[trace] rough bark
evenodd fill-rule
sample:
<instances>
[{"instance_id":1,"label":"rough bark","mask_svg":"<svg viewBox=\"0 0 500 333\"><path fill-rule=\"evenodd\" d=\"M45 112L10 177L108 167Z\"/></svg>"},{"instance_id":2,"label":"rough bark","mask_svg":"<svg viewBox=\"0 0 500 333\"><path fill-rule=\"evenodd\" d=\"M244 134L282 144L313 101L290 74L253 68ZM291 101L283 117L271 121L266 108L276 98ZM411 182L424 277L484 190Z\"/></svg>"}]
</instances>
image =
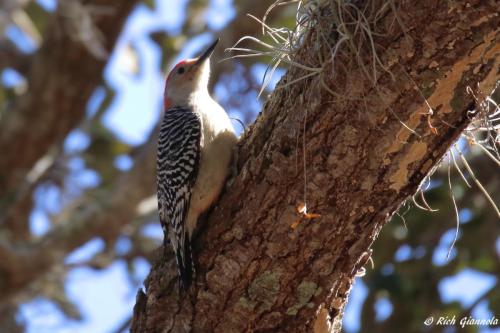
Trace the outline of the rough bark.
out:
<instances>
[{"instance_id":1,"label":"rough bark","mask_svg":"<svg viewBox=\"0 0 500 333\"><path fill-rule=\"evenodd\" d=\"M159 258L145 283L145 293L139 290L131 332L232 332L265 331L288 332L340 332L343 311L357 271L367 262L370 247L382 227L405 200L416 191L424 178L434 168L470 121L468 112L476 107L475 101L466 91L467 86L488 93L499 78L500 33L495 1L448 2L420 1L399 3L399 20L406 32L398 30L395 18L388 15L380 22L392 33L376 38L380 58L393 74L394 81L387 72L380 72L375 89L356 63L344 57L336 59L336 76L332 75L331 65L324 68L322 74L279 88L309 72L295 67L288 71L266 104L261 115L240 141L239 174L212 211L198 240L197 259L197 285L187 293L178 294L174 258ZM318 68L320 55L329 55L335 43L335 26L322 23L321 16L328 16L328 9L317 11L316 24L311 27L295 57L295 62ZM301 219L296 209L304 197L303 155L307 166L307 206L310 212L322 215L312 220ZM328 90L343 91L345 98L332 95ZM319 45L315 42L321 33L323 43ZM296 228L290 228L298 220L302 220Z\"/></svg>"}]
</instances>

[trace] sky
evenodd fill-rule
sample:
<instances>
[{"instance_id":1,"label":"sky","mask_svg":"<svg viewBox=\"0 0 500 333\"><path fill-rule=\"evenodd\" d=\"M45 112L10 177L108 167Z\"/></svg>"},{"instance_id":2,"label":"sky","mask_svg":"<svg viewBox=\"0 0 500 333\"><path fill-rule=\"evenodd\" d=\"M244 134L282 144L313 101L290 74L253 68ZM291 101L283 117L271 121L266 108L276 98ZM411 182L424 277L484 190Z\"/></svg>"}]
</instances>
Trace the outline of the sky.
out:
<instances>
[{"instance_id":1,"label":"sky","mask_svg":"<svg viewBox=\"0 0 500 333\"><path fill-rule=\"evenodd\" d=\"M185 0L158 1L157 10L153 11L145 6L138 6L130 16L106 67L104 75L108 83L119 92L104 117L104 124L124 141L132 145L139 145L145 141L150 131L160 119L164 74L159 70L160 50L147 36L150 31L162 29L171 34L179 34L179 26L184 18ZM136 275L132 282L127 276L127 266L122 262L117 262L102 271L95 271L85 267L72 269L67 278L66 291L84 315L82 320L67 320L54 304L44 298L36 298L22 305L17 319L26 323L28 333L89 333L110 333L130 316L135 300L135 296L150 268L146 260L137 260L136 265ZM497 277L465 268L457 274L443 279L439 285L439 293L444 302L459 302L466 306L471 304L495 284ZM56 213L61 209L63 200L57 189L49 186L36 190L36 207L30 217L30 226L34 235L42 235L50 229L48 213ZM344 328L347 333L358 333L361 307L368 293L367 286L358 278L351 293L344 319ZM230 0L213 0L206 18L211 28L220 29L235 16L235 11ZM94 171L86 169L82 159L70 160L73 180L80 189L97 186L100 178ZM66 259L66 263L77 264L97 253L105 246L101 239L94 239L72 253ZM454 229L450 229L440 239L438 248L433 254L433 262L436 266L445 265L447 261L446 255L454 236ZM71 133L65 141L64 148L67 152L83 151L89 144L89 139L83 132L76 130ZM215 36L203 34L187 43L176 60L193 56ZM386 319L392 312L392 304L386 296L377 300L375 309L377 321ZM10 29L7 35L27 52L33 51L34 44L17 29ZM419 254L419 249L404 245L393 255L396 262L406 261ZM3 85L15 86L24 79L13 70L5 70L1 77ZM88 103L87 114L92 116L103 97L102 88L98 88ZM488 310L487 303L481 302L472 311L477 318L488 318L492 315ZM126 156L122 156L114 162L123 170L130 168L132 161ZM265 63L253 67L253 75L261 80L266 68ZM135 71L136 61L129 51L132 44L138 52L141 71ZM38 0L47 10L55 10L56 0ZM161 238L159 226L150 226L146 231ZM462 224L470 221L470 211L462 210ZM225 90L219 87L216 91L216 98L224 98ZM125 239L117 243L125 250L129 245ZM283 72L282 70L272 79L271 88ZM234 116L238 116L238 110L228 110ZM256 98L255 109L260 108L260 103ZM483 328L480 332L495 332Z\"/></svg>"}]
</instances>

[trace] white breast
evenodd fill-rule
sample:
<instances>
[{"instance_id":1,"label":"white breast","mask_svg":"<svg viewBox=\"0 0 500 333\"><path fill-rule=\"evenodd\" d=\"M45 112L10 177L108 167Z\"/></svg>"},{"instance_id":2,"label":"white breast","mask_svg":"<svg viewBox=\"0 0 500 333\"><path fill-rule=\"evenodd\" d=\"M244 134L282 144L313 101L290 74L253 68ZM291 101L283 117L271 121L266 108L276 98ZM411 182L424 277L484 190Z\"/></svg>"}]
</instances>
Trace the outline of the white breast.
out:
<instances>
[{"instance_id":1,"label":"white breast","mask_svg":"<svg viewBox=\"0 0 500 333\"><path fill-rule=\"evenodd\" d=\"M201 156L197 179L192 194L189 214L188 215L188 230L192 233L199 215L208 209L217 199L225 183L229 170L233 152L237 139L231 122L227 114L218 103L208 96L198 100L194 109L201 117L203 132L203 136L201 144Z\"/></svg>"}]
</instances>

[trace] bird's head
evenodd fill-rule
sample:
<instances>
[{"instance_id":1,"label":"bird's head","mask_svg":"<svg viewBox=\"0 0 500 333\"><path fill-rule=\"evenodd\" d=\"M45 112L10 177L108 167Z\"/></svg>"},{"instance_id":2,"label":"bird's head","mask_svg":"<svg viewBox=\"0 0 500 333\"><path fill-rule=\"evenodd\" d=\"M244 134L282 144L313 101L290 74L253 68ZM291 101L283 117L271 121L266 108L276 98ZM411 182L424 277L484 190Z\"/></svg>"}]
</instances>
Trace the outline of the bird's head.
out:
<instances>
[{"instance_id":1,"label":"bird's head","mask_svg":"<svg viewBox=\"0 0 500 333\"><path fill-rule=\"evenodd\" d=\"M219 40L219 38L204 51L202 55L194 59L189 59L181 61L172 69L167 77L164 95L164 100L165 110L173 106L188 106L191 99L198 93L208 93L208 84L210 72L210 57L214 50Z\"/></svg>"}]
</instances>

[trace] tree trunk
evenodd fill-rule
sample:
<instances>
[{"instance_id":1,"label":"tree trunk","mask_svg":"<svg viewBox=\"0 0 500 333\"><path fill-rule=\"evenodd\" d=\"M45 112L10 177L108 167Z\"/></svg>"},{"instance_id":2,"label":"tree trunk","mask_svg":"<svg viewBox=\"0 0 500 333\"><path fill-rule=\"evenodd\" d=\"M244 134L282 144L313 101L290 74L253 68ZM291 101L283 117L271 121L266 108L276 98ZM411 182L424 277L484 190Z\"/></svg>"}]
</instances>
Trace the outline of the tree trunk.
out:
<instances>
[{"instance_id":1,"label":"tree trunk","mask_svg":"<svg viewBox=\"0 0 500 333\"><path fill-rule=\"evenodd\" d=\"M499 78L500 52L499 20L494 1L445 2L444 1L398 2L387 11L381 10L383 2L366 1L358 6L368 18L378 18L368 25L378 33L372 43L368 36L350 35L359 47L354 50L339 46L332 65L332 53L342 36L337 20L340 10L349 11L355 19L360 14L338 0L311 11L307 20L310 25L292 61L311 68L320 68L317 74L295 81L311 72L304 68L292 67L281 80L256 122L241 138L238 163L239 173L210 213L197 241L197 284L187 293L178 293L177 275L173 256L158 259L145 283L146 293L139 291L135 308L132 332L241 332L264 331L289 332L340 332L343 311L357 272L369 259L370 248L382 227L406 199L417 191L424 178L437 166L448 149L471 121L470 112L476 108L477 101L466 92L467 87L489 94ZM310 220L296 211L306 201L308 213L321 215ZM380 62L372 56L375 48Z\"/></svg>"}]
</instances>

